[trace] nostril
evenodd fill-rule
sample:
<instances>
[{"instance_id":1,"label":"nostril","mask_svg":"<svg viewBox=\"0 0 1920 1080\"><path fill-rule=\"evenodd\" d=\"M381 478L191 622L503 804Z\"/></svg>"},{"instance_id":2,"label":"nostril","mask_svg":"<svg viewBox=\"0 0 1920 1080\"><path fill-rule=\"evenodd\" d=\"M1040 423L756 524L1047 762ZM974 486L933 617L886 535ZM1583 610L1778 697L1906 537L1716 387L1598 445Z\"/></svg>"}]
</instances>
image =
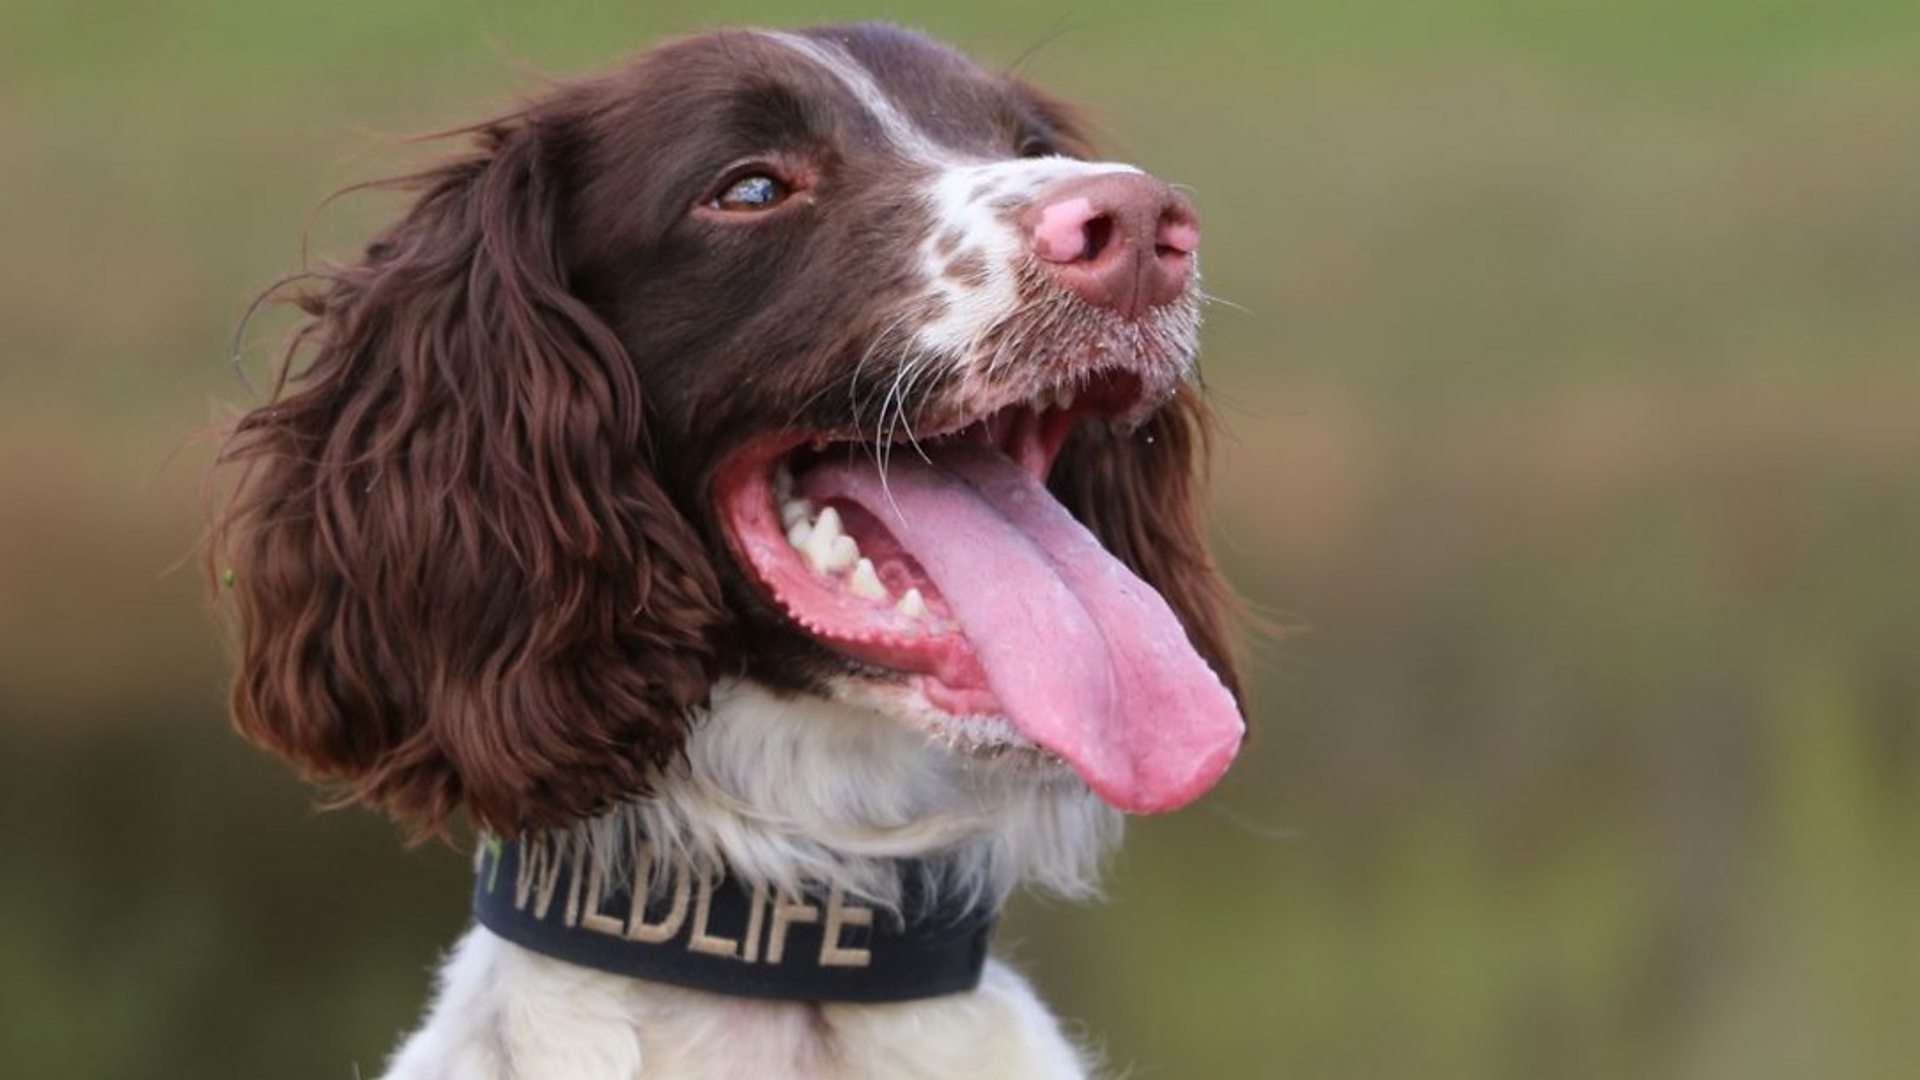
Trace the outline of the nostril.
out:
<instances>
[{"instance_id":1,"label":"nostril","mask_svg":"<svg viewBox=\"0 0 1920 1080\"><path fill-rule=\"evenodd\" d=\"M1042 203L1034 212L1027 226L1031 234L1031 243L1036 254L1047 262L1065 264L1085 261L1089 256L1091 225L1103 215L1088 198L1082 196L1059 199Z\"/></svg>"},{"instance_id":2,"label":"nostril","mask_svg":"<svg viewBox=\"0 0 1920 1080\"><path fill-rule=\"evenodd\" d=\"M1191 213L1176 205L1164 212L1157 223L1155 237L1156 253L1161 256L1179 255L1184 256L1191 255L1198 247L1200 236L1198 224Z\"/></svg>"},{"instance_id":3,"label":"nostril","mask_svg":"<svg viewBox=\"0 0 1920 1080\"><path fill-rule=\"evenodd\" d=\"M1079 261L1093 262L1108 248L1112 240L1115 224L1112 216L1103 214L1095 217L1085 223L1083 227L1083 244Z\"/></svg>"}]
</instances>

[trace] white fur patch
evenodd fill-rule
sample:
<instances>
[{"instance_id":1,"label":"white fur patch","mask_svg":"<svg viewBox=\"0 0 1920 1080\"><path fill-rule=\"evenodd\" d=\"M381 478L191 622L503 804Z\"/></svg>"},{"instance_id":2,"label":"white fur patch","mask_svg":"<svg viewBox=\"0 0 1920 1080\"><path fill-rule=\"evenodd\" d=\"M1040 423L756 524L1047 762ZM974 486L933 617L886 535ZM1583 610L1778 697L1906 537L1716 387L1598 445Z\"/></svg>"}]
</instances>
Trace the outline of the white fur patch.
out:
<instances>
[{"instance_id":1,"label":"white fur patch","mask_svg":"<svg viewBox=\"0 0 1920 1080\"><path fill-rule=\"evenodd\" d=\"M723 863L748 880L797 890L808 882L831 882L886 905L899 895L893 859L928 859L946 895L997 904L1022 883L1073 898L1094 894L1101 862L1119 839L1122 818L1064 769L976 759L953 751L901 720L856 702L775 694L753 683L727 682L715 688L709 713L697 719L683 759L661 778L655 795L580 827L562 842L587 845L608 882L629 880L641 837L653 842L657 857Z\"/></svg>"},{"instance_id":2,"label":"white fur patch","mask_svg":"<svg viewBox=\"0 0 1920 1080\"><path fill-rule=\"evenodd\" d=\"M935 164L951 160L954 155L940 146L915 125L873 79L865 67L838 45L791 33L765 31L764 36L806 57L816 65L834 76L864 107L899 151L923 164Z\"/></svg>"},{"instance_id":3,"label":"white fur patch","mask_svg":"<svg viewBox=\"0 0 1920 1080\"><path fill-rule=\"evenodd\" d=\"M879 1005L807 1004L724 997L595 972L526 951L476 927L459 943L443 970L440 994L426 1021L392 1058L385 1080L736 1080L741 1077L793 1080L892 1080L905 1077L1013 1080L1073 1080L1087 1075L1087 1060L1068 1040L1021 975L991 959L976 991L919 1001Z\"/></svg>"},{"instance_id":4,"label":"white fur patch","mask_svg":"<svg viewBox=\"0 0 1920 1080\"><path fill-rule=\"evenodd\" d=\"M1053 183L1072 177L1141 172L1129 164L1052 157L949 165L937 171L928 183L926 198L934 213L934 228L920 246L922 266L932 295L943 302L943 313L917 328L916 345L945 357L975 356L980 342L998 325L1015 314L1022 302L1016 286L1020 268L1034 261L1030 246L1017 218L1034 196ZM985 267L984 279L975 283L952 275L949 269L962 259L978 260ZM957 251L942 254L947 237L960 237Z\"/></svg>"}]
</instances>

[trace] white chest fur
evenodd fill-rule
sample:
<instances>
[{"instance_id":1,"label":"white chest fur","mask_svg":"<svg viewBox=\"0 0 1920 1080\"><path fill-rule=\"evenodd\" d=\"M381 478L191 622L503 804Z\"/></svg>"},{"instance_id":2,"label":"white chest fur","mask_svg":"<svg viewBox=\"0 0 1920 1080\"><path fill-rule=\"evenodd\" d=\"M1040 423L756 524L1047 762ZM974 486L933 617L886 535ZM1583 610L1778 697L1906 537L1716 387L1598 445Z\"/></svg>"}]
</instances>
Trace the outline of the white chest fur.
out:
<instances>
[{"instance_id":1,"label":"white chest fur","mask_svg":"<svg viewBox=\"0 0 1920 1080\"><path fill-rule=\"evenodd\" d=\"M812 1005L727 998L604 974L532 954L476 927L459 943L443 971L440 993L424 1026L406 1042L392 1062L387 1080L878 1080L943 1080L962 1077L1051 1080L1086 1076L1085 1064L1020 974L990 960L979 988L970 993L907 1003L876 1005Z\"/></svg>"}]
</instances>

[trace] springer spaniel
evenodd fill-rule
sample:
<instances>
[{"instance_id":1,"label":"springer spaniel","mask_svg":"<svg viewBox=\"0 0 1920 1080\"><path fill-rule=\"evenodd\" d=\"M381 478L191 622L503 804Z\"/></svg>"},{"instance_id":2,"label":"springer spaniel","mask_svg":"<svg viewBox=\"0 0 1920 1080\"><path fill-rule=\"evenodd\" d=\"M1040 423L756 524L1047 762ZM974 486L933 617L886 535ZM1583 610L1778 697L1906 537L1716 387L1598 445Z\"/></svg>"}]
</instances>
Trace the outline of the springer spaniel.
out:
<instances>
[{"instance_id":1,"label":"springer spaniel","mask_svg":"<svg viewBox=\"0 0 1920 1080\"><path fill-rule=\"evenodd\" d=\"M1182 193L1132 166L1094 160L1069 108L910 31L857 24L792 32L732 30L677 40L469 130L477 149L405 180L414 201L355 261L320 273L272 398L241 418L221 457L234 479L211 539L240 646L232 706L243 733L425 833L445 832L457 812L479 829L475 926L449 956L431 1015L388 1065L396 1078L1070 1077L1092 1068L1016 973L985 955L993 914L1016 885L1084 896L1125 812L1166 811L1199 797L1225 770L1243 738L1224 591L1202 540L1200 475L1210 426L1195 374L1198 220Z\"/></svg>"}]
</instances>

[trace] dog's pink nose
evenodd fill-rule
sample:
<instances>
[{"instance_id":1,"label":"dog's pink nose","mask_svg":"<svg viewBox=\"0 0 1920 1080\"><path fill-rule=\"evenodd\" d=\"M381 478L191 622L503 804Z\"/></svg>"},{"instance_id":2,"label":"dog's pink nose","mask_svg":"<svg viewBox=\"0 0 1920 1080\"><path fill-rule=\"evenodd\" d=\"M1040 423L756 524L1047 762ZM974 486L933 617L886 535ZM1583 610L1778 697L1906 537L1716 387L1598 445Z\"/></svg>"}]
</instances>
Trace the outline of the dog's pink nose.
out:
<instances>
[{"instance_id":1,"label":"dog's pink nose","mask_svg":"<svg viewBox=\"0 0 1920 1080\"><path fill-rule=\"evenodd\" d=\"M1117 172L1062 180L1039 192L1025 218L1033 251L1043 261L1057 282L1089 303L1113 311L1130 320L1179 298L1193 276L1193 254L1199 243L1199 222L1188 200L1164 182L1142 174Z\"/></svg>"}]
</instances>

